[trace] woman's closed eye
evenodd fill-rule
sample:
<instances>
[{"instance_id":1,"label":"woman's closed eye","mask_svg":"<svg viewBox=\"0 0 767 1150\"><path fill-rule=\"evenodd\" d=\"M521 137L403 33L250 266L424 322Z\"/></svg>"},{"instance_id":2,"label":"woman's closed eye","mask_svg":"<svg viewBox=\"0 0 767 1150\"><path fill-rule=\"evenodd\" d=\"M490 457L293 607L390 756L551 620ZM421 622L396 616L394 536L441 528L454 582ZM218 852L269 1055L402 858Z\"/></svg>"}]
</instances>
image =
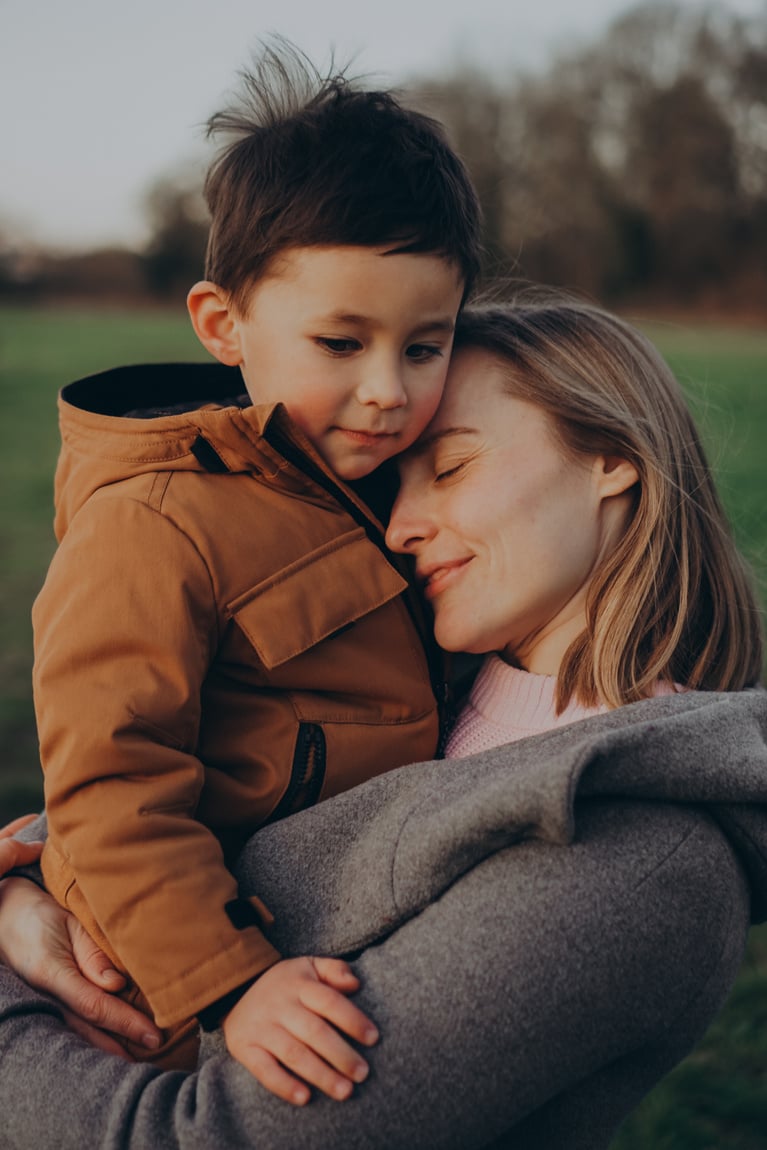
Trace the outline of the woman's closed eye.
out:
<instances>
[{"instance_id":1,"label":"woman's closed eye","mask_svg":"<svg viewBox=\"0 0 767 1150\"><path fill-rule=\"evenodd\" d=\"M434 479L438 483L448 480L461 472L467 464L468 460L464 460L459 462L448 465L442 465L435 468Z\"/></svg>"}]
</instances>

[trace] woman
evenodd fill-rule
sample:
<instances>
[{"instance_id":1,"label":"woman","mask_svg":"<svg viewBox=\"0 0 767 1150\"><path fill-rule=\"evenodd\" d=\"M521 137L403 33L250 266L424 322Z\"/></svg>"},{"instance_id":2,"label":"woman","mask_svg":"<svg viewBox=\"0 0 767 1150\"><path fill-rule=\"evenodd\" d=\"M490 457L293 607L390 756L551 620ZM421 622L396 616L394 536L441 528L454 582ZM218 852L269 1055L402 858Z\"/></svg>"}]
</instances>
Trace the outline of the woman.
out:
<instances>
[{"instance_id":1,"label":"woman","mask_svg":"<svg viewBox=\"0 0 767 1150\"><path fill-rule=\"evenodd\" d=\"M763 736L764 693L739 689L756 682L761 655L756 610L680 394L664 366L642 338L596 309L558 299L463 318L443 404L420 443L401 462L402 485L389 527L389 545L412 555L434 610L436 635L447 649L489 653L454 732L447 761L400 769L258 833L242 855L240 880L246 893L257 874L259 891L275 915L273 938L283 952L349 957L362 984L355 1001L381 1027L382 1041L368 1053L371 1077L343 1106L321 1097L299 1112L269 1096L209 1041L199 1072L189 1076L121 1062L87 1046L61 1026L55 1006L0 971L0 1095L9 1146L192 1146L601 1147L645 1091L693 1046L726 996L740 963L749 918L767 915L767 765ZM8 917L0 904L0 946L10 963ZM16 879L4 903L26 897Z\"/></svg>"}]
</instances>

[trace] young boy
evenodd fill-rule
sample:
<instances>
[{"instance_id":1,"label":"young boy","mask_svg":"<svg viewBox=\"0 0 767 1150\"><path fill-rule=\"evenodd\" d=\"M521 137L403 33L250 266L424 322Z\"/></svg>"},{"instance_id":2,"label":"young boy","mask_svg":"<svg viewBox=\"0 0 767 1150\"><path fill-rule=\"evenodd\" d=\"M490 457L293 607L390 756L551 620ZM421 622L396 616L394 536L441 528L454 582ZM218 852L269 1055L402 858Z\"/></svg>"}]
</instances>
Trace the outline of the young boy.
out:
<instances>
[{"instance_id":1,"label":"young boy","mask_svg":"<svg viewBox=\"0 0 767 1150\"><path fill-rule=\"evenodd\" d=\"M187 300L195 332L220 364L121 368L68 386L60 401L62 449L56 480L58 550L35 608L35 692L50 834L42 862L46 882L131 980L131 1000L148 1004L168 1040L155 1057L165 1065L190 1065L198 1026L223 1022L228 1047L266 1087L298 1104L309 1100L308 1083L343 1099L367 1067L341 1032L365 1044L376 1040L375 1028L346 997L358 984L347 964L331 959L281 959L260 929L270 918L258 901L241 901L228 866L253 829L406 762L434 756L439 721L417 608L383 544L382 526L351 486L412 443L436 409L444 383L456 314L477 268L479 217L468 175L434 122L401 106L390 94L356 90L341 76L323 80L285 46L265 51L247 82L250 108L214 116L210 127L233 137L208 174L206 193L212 217L205 281L194 285Z\"/></svg>"}]
</instances>

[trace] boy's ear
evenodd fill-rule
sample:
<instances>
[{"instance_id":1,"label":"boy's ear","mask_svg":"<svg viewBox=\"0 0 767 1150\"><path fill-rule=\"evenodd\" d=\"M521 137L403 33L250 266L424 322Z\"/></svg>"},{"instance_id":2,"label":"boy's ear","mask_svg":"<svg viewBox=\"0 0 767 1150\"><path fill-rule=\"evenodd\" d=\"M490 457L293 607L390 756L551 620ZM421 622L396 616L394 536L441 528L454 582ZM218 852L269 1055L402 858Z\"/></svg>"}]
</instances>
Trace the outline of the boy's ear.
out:
<instances>
[{"instance_id":1,"label":"boy's ear","mask_svg":"<svg viewBox=\"0 0 767 1150\"><path fill-rule=\"evenodd\" d=\"M240 327L237 316L226 294L219 286L209 281L200 281L193 286L187 297L187 306L194 330L202 345L220 362L229 366L238 366L242 361L242 353L240 341Z\"/></svg>"},{"instance_id":2,"label":"boy's ear","mask_svg":"<svg viewBox=\"0 0 767 1150\"><path fill-rule=\"evenodd\" d=\"M627 491L639 482L639 474L635 465L625 458L617 456L600 456L597 461L599 490L603 498L619 495Z\"/></svg>"}]
</instances>

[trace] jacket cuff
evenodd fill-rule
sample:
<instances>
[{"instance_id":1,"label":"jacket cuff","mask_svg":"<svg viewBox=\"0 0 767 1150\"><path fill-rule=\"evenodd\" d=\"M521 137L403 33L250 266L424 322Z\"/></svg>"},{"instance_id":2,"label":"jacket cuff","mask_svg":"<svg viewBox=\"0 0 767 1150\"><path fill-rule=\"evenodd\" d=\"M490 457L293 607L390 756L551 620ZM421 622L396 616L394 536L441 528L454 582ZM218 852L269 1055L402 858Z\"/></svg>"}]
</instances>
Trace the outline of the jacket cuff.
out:
<instances>
[{"instance_id":1,"label":"jacket cuff","mask_svg":"<svg viewBox=\"0 0 767 1150\"><path fill-rule=\"evenodd\" d=\"M210 1032L218 1028L226 1016L237 1003L257 980L259 976L255 976L221 997L217 1001L198 1011L197 1018L203 1031Z\"/></svg>"},{"instance_id":2,"label":"jacket cuff","mask_svg":"<svg viewBox=\"0 0 767 1150\"><path fill-rule=\"evenodd\" d=\"M223 907L231 941L161 987L141 986L159 1027L169 1027L192 1016L205 1020L205 1025L215 1028L228 1011L260 975L284 957L267 939L259 927L273 922L273 917L258 898L233 898Z\"/></svg>"}]
</instances>

